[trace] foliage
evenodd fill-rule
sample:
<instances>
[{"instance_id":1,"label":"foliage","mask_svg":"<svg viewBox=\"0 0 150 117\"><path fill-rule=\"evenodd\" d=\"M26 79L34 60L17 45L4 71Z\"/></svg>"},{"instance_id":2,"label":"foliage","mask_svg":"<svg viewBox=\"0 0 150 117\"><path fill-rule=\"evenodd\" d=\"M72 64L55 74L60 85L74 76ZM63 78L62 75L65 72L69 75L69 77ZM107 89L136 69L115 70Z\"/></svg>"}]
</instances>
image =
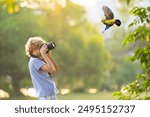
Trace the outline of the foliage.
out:
<instances>
[{"instance_id":1,"label":"foliage","mask_svg":"<svg viewBox=\"0 0 150 117\"><path fill-rule=\"evenodd\" d=\"M7 9L8 13L11 14L18 12L20 8L16 0L0 0L0 5L1 5L3 9Z\"/></svg>"},{"instance_id":2,"label":"foliage","mask_svg":"<svg viewBox=\"0 0 150 117\"><path fill-rule=\"evenodd\" d=\"M25 42L26 44L26 39L30 36L35 34L35 32L34 27L35 29L37 25L35 25L36 23L34 19L36 19L36 15L35 17L30 11L26 9L22 9L22 11L17 14L11 15L13 16L8 15L5 11L1 11L0 14L1 19L0 26L0 31L1 29L0 36L0 49L1 49L0 53L1 57L0 62L1 66L0 70L0 74L1 78L3 82L0 82L3 84L4 82L4 85L0 85L2 89L9 90L10 95L14 94L15 95L19 94L19 89L21 86L20 82L29 75L27 71L28 69L27 65L25 64L27 59L25 55L24 48ZM5 82L7 82L9 81L9 85L5 84ZM7 81L7 77L9 76L9 78ZM27 11L28 13L28 14L26 13ZM11 83L10 81L8 80L11 80ZM5 86L5 87L2 86L6 85ZM11 85L11 87L8 86Z\"/></svg>"},{"instance_id":3,"label":"foliage","mask_svg":"<svg viewBox=\"0 0 150 117\"><path fill-rule=\"evenodd\" d=\"M150 90L150 52L150 15L150 7L144 8L146 7L134 7L131 11L131 15L132 13L135 17L134 21L130 24L129 25L130 28L133 27L133 31L131 33L127 34L125 40L123 41L123 45L126 45L130 43L134 43L138 42L142 43L142 48L141 46L136 48L134 52L134 55L129 59L133 62L134 61L138 61L141 65L143 69L143 73L137 75L137 80L130 83L126 86L121 89L121 91L115 92L114 95L118 96L119 99L150 99L150 94L144 92L149 92ZM146 95L143 97L140 96L144 93Z\"/></svg>"}]
</instances>

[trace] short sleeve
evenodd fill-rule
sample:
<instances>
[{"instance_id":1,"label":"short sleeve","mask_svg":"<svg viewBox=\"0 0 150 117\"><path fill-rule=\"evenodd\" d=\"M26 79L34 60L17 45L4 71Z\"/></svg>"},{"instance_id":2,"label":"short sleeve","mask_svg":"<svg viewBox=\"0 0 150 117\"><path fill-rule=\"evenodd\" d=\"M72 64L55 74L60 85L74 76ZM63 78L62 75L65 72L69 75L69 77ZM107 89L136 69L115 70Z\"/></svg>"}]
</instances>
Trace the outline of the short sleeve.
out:
<instances>
[{"instance_id":1,"label":"short sleeve","mask_svg":"<svg viewBox=\"0 0 150 117\"><path fill-rule=\"evenodd\" d=\"M35 59L34 62L34 66L37 70L41 70L40 69L45 63L45 62L39 59Z\"/></svg>"}]
</instances>

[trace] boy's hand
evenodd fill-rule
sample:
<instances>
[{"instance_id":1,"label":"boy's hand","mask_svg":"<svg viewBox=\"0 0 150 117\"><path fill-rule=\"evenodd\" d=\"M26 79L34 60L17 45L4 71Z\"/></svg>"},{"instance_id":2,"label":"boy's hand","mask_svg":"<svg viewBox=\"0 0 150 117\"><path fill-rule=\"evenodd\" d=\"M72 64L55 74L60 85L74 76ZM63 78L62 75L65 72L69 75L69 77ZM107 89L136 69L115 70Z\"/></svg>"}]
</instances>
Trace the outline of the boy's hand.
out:
<instances>
[{"instance_id":1,"label":"boy's hand","mask_svg":"<svg viewBox=\"0 0 150 117\"><path fill-rule=\"evenodd\" d=\"M47 53L48 49L46 44L43 44L43 45L40 50L40 51L42 55Z\"/></svg>"}]
</instances>

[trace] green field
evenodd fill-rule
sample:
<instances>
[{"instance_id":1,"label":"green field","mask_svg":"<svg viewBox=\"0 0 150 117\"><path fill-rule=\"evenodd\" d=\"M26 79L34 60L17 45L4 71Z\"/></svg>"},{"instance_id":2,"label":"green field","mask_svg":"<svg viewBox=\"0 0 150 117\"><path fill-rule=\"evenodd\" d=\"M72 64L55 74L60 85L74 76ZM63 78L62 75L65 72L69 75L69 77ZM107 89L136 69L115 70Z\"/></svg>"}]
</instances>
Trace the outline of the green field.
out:
<instances>
[{"instance_id":1,"label":"green field","mask_svg":"<svg viewBox=\"0 0 150 117\"><path fill-rule=\"evenodd\" d=\"M108 92L110 93L106 92L104 93L98 93L94 94L82 93L74 93L66 95L58 95L58 99L61 100L112 100L116 99L116 98L112 96L112 92Z\"/></svg>"},{"instance_id":2,"label":"green field","mask_svg":"<svg viewBox=\"0 0 150 117\"><path fill-rule=\"evenodd\" d=\"M72 93L65 95L59 95L57 96L58 100L116 100L117 98L112 96L112 92L102 92L94 94L84 93ZM11 100L36 100L36 98L31 97L19 96L21 97L8 98Z\"/></svg>"}]
</instances>

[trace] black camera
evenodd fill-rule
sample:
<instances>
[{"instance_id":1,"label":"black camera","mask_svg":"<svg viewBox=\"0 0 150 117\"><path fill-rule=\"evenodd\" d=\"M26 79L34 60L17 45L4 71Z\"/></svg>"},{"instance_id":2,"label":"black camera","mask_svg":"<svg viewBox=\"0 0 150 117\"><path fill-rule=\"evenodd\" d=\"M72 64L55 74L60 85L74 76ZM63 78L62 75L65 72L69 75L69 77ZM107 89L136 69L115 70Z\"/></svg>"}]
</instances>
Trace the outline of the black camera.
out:
<instances>
[{"instance_id":1,"label":"black camera","mask_svg":"<svg viewBox=\"0 0 150 117\"><path fill-rule=\"evenodd\" d=\"M47 53L51 50L55 48L56 46L56 44L55 43L51 41L52 42L45 43L46 44L48 49ZM40 46L40 49L42 47L44 43Z\"/></svg>"},{"instance_id":2,"label":"black camera","mask_svg":"<svg viewBox=\"0 0 150 117\"><path fill-rule=\"evenodd\" d=\"M48 51L53 49L57 46L56 45L54 42L50 42L46 44L48 49Z\"/></svg>"}]
</instances>

